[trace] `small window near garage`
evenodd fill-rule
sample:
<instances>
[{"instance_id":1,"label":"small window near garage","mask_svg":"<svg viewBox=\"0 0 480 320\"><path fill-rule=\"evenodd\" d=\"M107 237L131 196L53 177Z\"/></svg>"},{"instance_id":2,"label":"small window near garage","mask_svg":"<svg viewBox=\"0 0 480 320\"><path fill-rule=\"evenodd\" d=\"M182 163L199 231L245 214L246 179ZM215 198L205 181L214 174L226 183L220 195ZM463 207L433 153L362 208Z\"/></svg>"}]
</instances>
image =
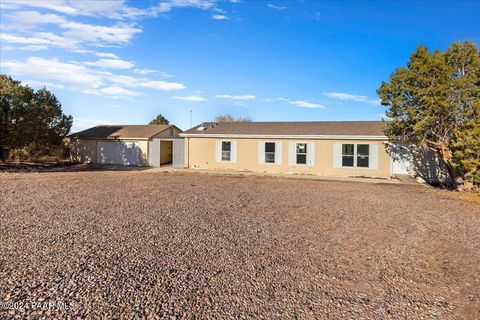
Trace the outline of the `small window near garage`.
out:
<instances>
[{"instance_id":1,"label":"small window near garage","mask_svg":"<svg viewBox=\"0 0 480 320\"><path fill-rule=\"evenodd\" d=\"M307 144L305 143L297 143L296 146L296 164L306 164L307 162Z\"/></svg>"},{"instance_id":2,"label":"small window near garage","mask_svg":"<svg viewBox=\"0 0 480 320\"><path fill-rule=\"evenodd\" d=\"M354 144L342 144L342 166L345 167L353 167L354 165Z\"/></svg>"},{"instance_id":3,"label":"small window near garage","mask_svg":"<svg viewBox=\"0 0 480 320\"><path fill-rule=\"evenodd\" d=\"M230 161L231 159L231 142L229 141L222 141L221 159L223 161Z\"/></svg>"},{"instance_id":4,"label":"small window near garage","mask_svg":"<svg viewBox=\"0 0 480 320\"><path fill-rule=\"evenodd\" d=\"M265 163L275 163L275 143L273 142L266 142L265 145Z\"/></svg>"},{"instance_id":5,"label":"small window near garage","mask_svg":"<svg viewBox=\"0 0 480 320\"><path fill-rule=\"evenodd\" d=\"M364 167L368 168L369 166L369 145L367 144L357 144L357 167Z\"/></svg>"}]
</instances>

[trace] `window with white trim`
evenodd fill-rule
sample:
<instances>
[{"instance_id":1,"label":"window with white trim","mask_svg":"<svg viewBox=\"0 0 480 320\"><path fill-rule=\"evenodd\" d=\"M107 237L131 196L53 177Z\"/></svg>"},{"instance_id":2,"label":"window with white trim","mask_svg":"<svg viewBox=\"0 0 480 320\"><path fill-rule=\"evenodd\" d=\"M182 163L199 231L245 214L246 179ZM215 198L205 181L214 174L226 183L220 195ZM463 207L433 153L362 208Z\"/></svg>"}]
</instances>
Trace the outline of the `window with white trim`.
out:
<instances>
[{"instance_id":1,"label":"window with white trim","mask_svg":"<svg viewBox=\"0 0 480 320\"><path fill-rule=\"evenodd\" d=\"M370 144L342 144L342 167L360 167L369 168L370 148Z\"/></svg>"},{"instance_id":2,"label":"window with white trim","mask_svg":"<svg viewBox=\"0 0 480 320\"><path fill-rule=\"evenodd\" d=\"M222 141L221 146L221 160L224 161L231 161L231 141Z\"/></svg>"},{"instance_id":3,"label":"window with white trim","mask_svg":"<svg viewBox=\"0 0 480 320\"><path fill-rule=\"evenodd\" d=\"M307 143L296 143L296 164L307 164Z\"/></svg>"},{"instance_id":4,"label":"window with white trim","mask_svg":"<svg viewBox=\"0 0 480 320\"><path fill-rule=\"evenodd\" d=\"M265 142L265 163L275 163L275 142Z\"/></svg>"},{"instance_id":5,"label":"window with white trim","mask_svg":"<svg viewBox=\"0 0 480 320\"><path fill-rule=\"evenodd\" d=\"M369 166L369 144L358 144L356 145L357 153L357 164L356 162L357 167L364 167L368 168Z\"/></svg>"}]
</instances>

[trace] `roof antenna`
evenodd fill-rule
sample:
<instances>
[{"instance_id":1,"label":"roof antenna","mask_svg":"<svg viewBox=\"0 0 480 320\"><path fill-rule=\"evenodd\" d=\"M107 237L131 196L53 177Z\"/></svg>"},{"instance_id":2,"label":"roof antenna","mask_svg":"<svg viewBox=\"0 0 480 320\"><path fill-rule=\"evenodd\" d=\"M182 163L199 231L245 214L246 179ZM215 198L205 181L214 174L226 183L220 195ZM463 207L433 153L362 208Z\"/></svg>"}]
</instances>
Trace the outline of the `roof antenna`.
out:
<instances>
[{"instance_id":1,"label":"roof antenna","mask_svg":"<svg viewBox=\"0 0 480 320\"><path fill-rule=\"evenodd\" d=\"M190 110L190 127L193 127L193 119L192 121L193 117L192 114L193 114L192 110Z\"/></svg>"}]
</instances>

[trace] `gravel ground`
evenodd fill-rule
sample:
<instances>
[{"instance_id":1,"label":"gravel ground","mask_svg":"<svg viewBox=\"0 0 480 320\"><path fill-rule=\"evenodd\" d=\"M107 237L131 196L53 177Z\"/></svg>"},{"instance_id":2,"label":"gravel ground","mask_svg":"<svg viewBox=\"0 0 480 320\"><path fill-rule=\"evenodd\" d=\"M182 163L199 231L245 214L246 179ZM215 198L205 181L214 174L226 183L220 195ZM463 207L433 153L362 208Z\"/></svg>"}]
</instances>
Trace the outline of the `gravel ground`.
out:
<instances>
[{"instance_id":1,"label":"gravel ground","mask_svg":"<svg viewBox=\"0 0 480 320\"><path fill-rule=\"evenodd\" d=\"M0 318L164 318L206 319L210 318L363 319L480 319L480 205L457 200L445 191L416 186L288 179L282 178L216 176L192 173L127 172L5 173L0 175Z\"/></svg>"}]
</instances>

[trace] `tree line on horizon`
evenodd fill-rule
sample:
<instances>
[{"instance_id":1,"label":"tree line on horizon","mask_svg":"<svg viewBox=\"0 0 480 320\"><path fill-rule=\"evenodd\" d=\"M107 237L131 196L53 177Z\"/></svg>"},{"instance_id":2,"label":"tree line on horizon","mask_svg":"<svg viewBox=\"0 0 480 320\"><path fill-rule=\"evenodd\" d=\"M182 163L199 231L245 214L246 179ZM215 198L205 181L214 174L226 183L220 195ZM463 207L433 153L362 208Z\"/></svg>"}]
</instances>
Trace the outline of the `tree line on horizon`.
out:
<instances>
[{"instance_id":1,"label":"tree line on horizon","mask_svg":"<svg viewBox=\"0 0 480 320\"><path fill-rule=\"evenodd\" d=\"M220 115L219 115L214 118L214 122L251 122L252 120L248 117L236 117L230 114L222 114ZM170 121L165 117L161 114L159 114L152 120L147 124L152 125L162 125L166 124L166 125L170 124Z\"/></svg>"}]
</instances>

